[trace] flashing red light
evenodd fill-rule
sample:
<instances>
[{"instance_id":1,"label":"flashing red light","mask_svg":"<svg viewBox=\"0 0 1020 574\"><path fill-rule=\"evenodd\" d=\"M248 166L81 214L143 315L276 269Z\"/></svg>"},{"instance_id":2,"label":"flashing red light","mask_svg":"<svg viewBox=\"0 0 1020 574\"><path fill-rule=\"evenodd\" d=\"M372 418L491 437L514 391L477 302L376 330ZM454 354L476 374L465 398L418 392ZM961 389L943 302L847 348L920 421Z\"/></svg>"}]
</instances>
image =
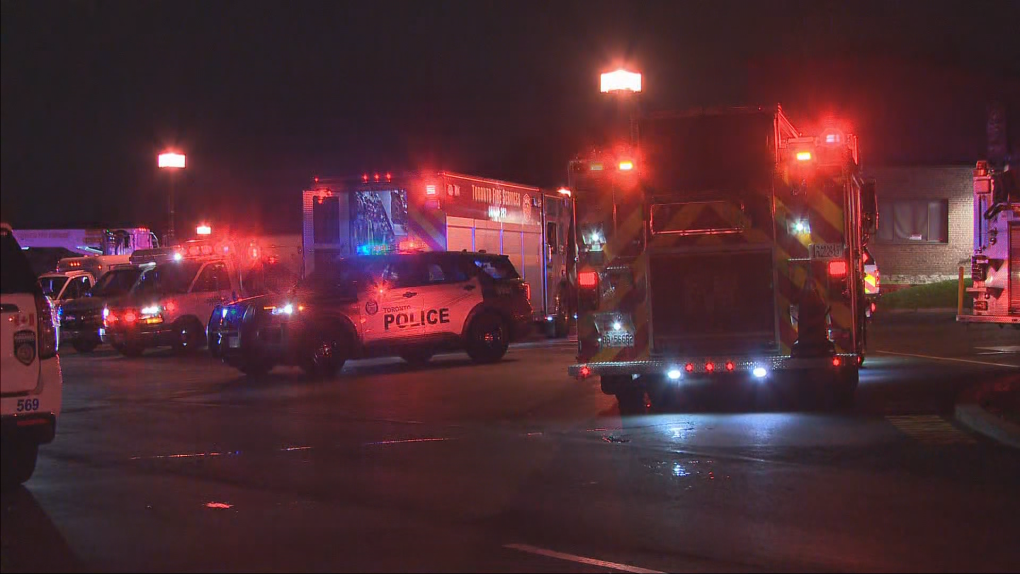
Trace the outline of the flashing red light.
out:
<instances>
[{"instance_id":1,"label":"flashing red light","mask_svg":"<svg viewBox=\"0 0 1020 574\"><path fill-rule=\"evenodd\" d=\"M731 361L727 361L725 364L725 369L730 372L734 371L735 369L735 364Z\"/></svg>"},{"instance_id":2,"label":"flashing red light","mask_svg":"<svg viewBox=\"0 0 1020 574\"><path fill-rule=\"evenodd\" d=\"M842 360L838 357L833 357L832 361L832 365L836 367L840 366L842 364Z\"/></svg>"},{"instance_id":3,"label":"flashing red light","mask_svg":"<svg viewBox=\"0 0 1020 574\"><path fill-rule=\"evenodd\" d=\"M580 368L579 373L580 377L583 378L587 378L591 373L591 369L586 365L585 365Z\"/></svg>"},{"instance_id":4,"label":"flashing red light","mask_svg":"<svg viewBox=\"0 0 1020 574\"><path fill-rule=\"evenodd\" d=\"M369 177L367 173L365 174L363 174L362 178L363 182L367 183L369 181Z\"/></svg>"},{"instance_id":5,"label":"flashing red light","mask_svg":"<svg viewBox=\"0 0 1020 574\"><path fill-rule=\"evenodd\" d=\"M123 319L126 323L131 323L136 322L137 318L136 314L133 311L129 311L124 314Z\"/></svg>"},{"instance_id":6,"label":"flashing red light","mask_svg":"<svg viewBox=\"0 0 1020 574\"><path fill-rule=\"evenodd\" d=\"M314 182L317 183L319 182L319 178L317 177L318 176L314 177Z\"/></svg>"},{"instance_id":7,"label":"flashing red light","mask_svg":"<svg viewBox=\"0 0 1020 574\"><path fill-rule=\"evenodd\" d=\"M633 161L628 160L624 160L619 162L619 167L618 165L620 171L630 171L634 169L634 165Z\"/></svg>"},{"instance_id":8,"label":"flashing red light","mask_svg":"<svg viewBox=\"0 0 1020 574\"><path fill-rule=\"evenodd\" d=\"M843 277L847 275L848 267L846 261L840 260L833 260L828 262L828 273L830 277Z\"/></svg>"},{"instance_id":9,"label":"flashing red light","mask_svg":"<svg viewBox=\"0 0 1020 574\"><path fill-rule=\"evenodd\" d=\"M685 366L685 370L689 373L694 371L694 364L692 363L687 363Z\"/></svg>"},{"instance_id":10,"label":"flashing red light","mask_svg":"<svg viewBox=\"0 0 1020 574\"><path fill-rule=\"evenodd\" d=\"M436 194L436 186L432 184L428 184L430 185L426 185L426 195L429 196L435 196Z\"/></svg>"},{"instance_id":11,"label":"flashing red light","mask_svg":"<svg viewBox=\"0 0 1020 574\"><path fill-rule=\"evenodd\" d=\"M587 288L595 288L598 283L598 276L596 272L592 271L586 271L578 274L578 283L580 287Z\"/></svg>"},{"instance_id":12,"label":"flashing red light","mask_svg":"<svg viewBox=\"0 0 1020 574\"><path fill-rule=\"evenodd\" d=\"M710 373L714 371L715 367L714 363L712 362L707 362L705 365L705 370Z\"/></svg>"},{"instance_id":13,"label":"flashing red light","mask_svg":"<svg viewBox=\"0 0 1020 574\"><path fill-rule=\"evenodd\" d=\"M379 182L380 180L380 176L377 172L376 174L375 172L374 177L375 182Z\"/></svg>"},{"instance_id":14,"label":"flashing red light","mask_svg":"<svg viewBox=\"0 0 1020 574\"><path fill-rule=\"evenodd\" d=\"M873 314L877 309L877 305L875 302L871 302L870 305L870 309Z\"/></svg>"},{"instance_id":15,"label":"flashing red light","mask_svg":"<svg viewBox=\"0 0 1020 574\"><path fill-rule=\"evenodd\" d=\"M810 161L812 158L812 153L809 151L801 151L796 153L796 161Z\"/></svg>"},{"instance_id":16,"label":"flashing red light","mask_svg":"<svg viewBox=\"0 0 1020 574\"><path fill-rule=\"evenodd\" d=\"M165 310L169 313L171 313L175 312L176 308L176 304L172 301L167 301L165 305L164 306Z\"/></svg>"},{"instance_id":17,"label":"flashing red light","mask_svg":"<svg viewBox=\"0 0 1020 574\"><path fill-rule=\"evenodd\" d=\"M388 172L385 174L385 178L387 182L390 182L392 179L392 174Z\"/></svg>"}]
</instances>

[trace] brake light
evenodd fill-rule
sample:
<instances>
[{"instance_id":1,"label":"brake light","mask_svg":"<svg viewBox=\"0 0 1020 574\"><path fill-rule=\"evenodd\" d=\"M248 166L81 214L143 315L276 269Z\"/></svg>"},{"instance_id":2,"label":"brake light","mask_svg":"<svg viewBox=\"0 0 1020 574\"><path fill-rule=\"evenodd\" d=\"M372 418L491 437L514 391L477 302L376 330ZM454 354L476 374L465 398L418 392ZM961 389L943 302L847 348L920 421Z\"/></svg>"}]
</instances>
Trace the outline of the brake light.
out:
<instances>
[{"instance_id":1,"label":"brake light","mask_svg":"<svg viewBox=\"0 0 1020 574\"><path fill-rule=\"evenodd\" d=\"M123 316L123 320L127 323L134 323L137 319L137 315L132 311L126 311Z\"/></svg>"},{"instance_id":2,"label":"brake light","mask_svg":"<svg viewBox=\"0 0 1020 574\"><path fill-rule=\"evenodd\" d=\"M846 261L840 260L833 260L828 263L828 273L830 277L843 277L847 275L848 267Z\"/></svg>"},{"instance_id":3,"label":"brake light","mask_svg":"<svg viewBox=\"0 0 1020 574\"><path fill-rule=\"evenodd\" d=\"M832 365L836 367L839 367L842 363L841 359L838 357L833 357L832 361Z\"/></svg>"},{"instance_id":4,"label":"brake light","mask_svg":"<svg viewBox=\"0 0 1020 574\"><path fill-rule=\"evenodd\" d=\"M530 302L531 299L531 288L530 284L524 282L524 286L526 297Z\"/></svg>"},{"instance_id":5,"label":"brake light","mask_svg":"<svg viewBox=\"0 0 1020 574\"><path fill-rule=\"evenodd\" d=\"M598 276L597 272L591 271L586 271L578 274L578 283L581 288L593 288L597 287L598 281Z\"/></svg>"},{"instance_id":6,"label":"brake light","mask_svg":"<svg viewBox=\"0 0 1020 574\"><path fill-rule=\"evenodd\" d=\"M36 293L35 298L37 321L38 355L39 359L47 359L56 356L58 350L57 335L57 328L54 322L54 316L51 303L42 293Z\"/></svg>"}]
</instances>

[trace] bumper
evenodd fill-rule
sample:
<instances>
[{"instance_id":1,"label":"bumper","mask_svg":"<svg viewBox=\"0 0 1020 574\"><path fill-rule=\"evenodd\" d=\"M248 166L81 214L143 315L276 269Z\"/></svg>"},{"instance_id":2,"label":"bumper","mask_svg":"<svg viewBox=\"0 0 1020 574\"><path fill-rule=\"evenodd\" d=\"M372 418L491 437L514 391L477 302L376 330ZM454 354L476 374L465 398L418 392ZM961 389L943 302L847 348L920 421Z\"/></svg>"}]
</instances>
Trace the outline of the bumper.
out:
<instances>
[{"instance_id":1,"label":"bumper","mask_svg":"<svg viewBox=\"0 0 1020 574\"><path fill-rule=\"evenodd\" d=\"M172 346L175 340L175 332L169 328L162 325L156 327L143 327L128 329L106 330L102 331L102 342L114 345L134 345L148 348L160 346Z\"/></svg>"},{"instance_id":2,"label":"bumper","mask_svg":"<svg viewBox=\"0 0 1020 574\"><path fill-rule=\"evenodd\" d=\"M48 413L31 413L33 414L4 416L0 420L0 434L4 441L28 442L36 444L45 444L51 442L55 435L56 415Z\"/></svg>"},{"instance_id":3,"label":"bumper","mask_svg":"<svg viewBox=\"0 0 1020 574\"><path fill-rule=\"evenodd\" d=\"M715 367L712 373L721 374L730 372L748 374L759 368L764 368L767 372L782 371L808 370L833 367L833 358L838 358L843 365L852 365L857 363L858 358L856 354L839 354L832 357L810 358L796 358L784 356L765 357L758 359L743 359L733 360L734 368L731 372L725 368L726 360L719 361L711 358L684 358L638 361L606 362L595 362L575 364L568 367L568 374L573 377L582 378L593 376L636 375L664 375L670 371L677 370L684 375L706 375L710 373L705 367L707 362L712 361ZM689 363L694 367L689 372L685 367Z\"/></svg>"},{"instance_id":4,"label":"bumper","mask_svg":"<svg viewBox=\"0 0 1020 574\"><path fill-rule=\"evenodd\" d=\"M61 327L60 332L60 338L61 342L69 342L79 340L101 340L101 327L89 328L71 328Z\"/></svg>"},{"instance_id":5,"label":"bumper","mask_svg":"<svg viewBox=\"0 0 1020 574\"><path fill-rule=\"evenodd\" d=\"M1011 324L1020 325L1020 316L1014 315L1002 316L1004 315L957 315L956 320L962 323L983 323L1006 324Z\"/></svg>"}]
</instances>

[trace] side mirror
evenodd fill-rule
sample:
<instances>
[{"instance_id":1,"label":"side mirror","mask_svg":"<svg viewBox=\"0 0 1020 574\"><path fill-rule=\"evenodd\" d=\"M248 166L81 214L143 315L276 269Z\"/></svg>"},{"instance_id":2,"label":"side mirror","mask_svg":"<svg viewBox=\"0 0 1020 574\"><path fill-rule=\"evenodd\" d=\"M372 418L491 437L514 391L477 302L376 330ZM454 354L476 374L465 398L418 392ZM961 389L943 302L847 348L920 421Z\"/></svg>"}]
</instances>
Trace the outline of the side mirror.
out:
<instances>
[{"instance_id":1,"label":"side mirror","mask_svg":"<svg viewBox=\"0 0 1020 574\"><path fill-rule=\"evenodd\" d=\"M865 181L861 189L861 199L864 224L865 228L871 231L876 231L878 224L878 214L876 184L874 180Z\"/></svg>"}]
</instances>

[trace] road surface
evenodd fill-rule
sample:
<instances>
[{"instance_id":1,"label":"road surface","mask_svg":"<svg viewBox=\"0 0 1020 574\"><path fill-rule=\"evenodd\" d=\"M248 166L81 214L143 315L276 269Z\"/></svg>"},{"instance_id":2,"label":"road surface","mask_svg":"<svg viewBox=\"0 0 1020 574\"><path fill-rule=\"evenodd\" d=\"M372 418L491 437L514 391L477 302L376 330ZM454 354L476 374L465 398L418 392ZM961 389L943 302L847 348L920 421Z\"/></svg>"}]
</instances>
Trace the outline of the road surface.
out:
<instances>
[{"instance_id":1,"label":"road surface","mask_svg":"<svg viewBox=\"0 0 1020 574\"><path fill-rule=\"evenodd\" d=\"M728 412L702 411L620 417L614 398L602 395L595 380L576 382L564 376L574 350L568 342L543 342L517 347L498 365L475 366L462 355L443 356L418 371L392 359L350 363L336 381L309 382L295 369L278 368L265 378L251 380L203 356L184 360L162 352L131 360L102 349L93 356L64 355L65 407L54 443L42 448L37 472L27 487L3 494L0 563L4 572L32 570L567 571L739 571L926 570L1013 571L1020 569L1020 454L962 428L952 418L953 399L968 382L1020 375L1016 333L968 329L922 317L875 329L855 408L844 412L754 412L753 406Z\"/></svg>"}]
</instances>

